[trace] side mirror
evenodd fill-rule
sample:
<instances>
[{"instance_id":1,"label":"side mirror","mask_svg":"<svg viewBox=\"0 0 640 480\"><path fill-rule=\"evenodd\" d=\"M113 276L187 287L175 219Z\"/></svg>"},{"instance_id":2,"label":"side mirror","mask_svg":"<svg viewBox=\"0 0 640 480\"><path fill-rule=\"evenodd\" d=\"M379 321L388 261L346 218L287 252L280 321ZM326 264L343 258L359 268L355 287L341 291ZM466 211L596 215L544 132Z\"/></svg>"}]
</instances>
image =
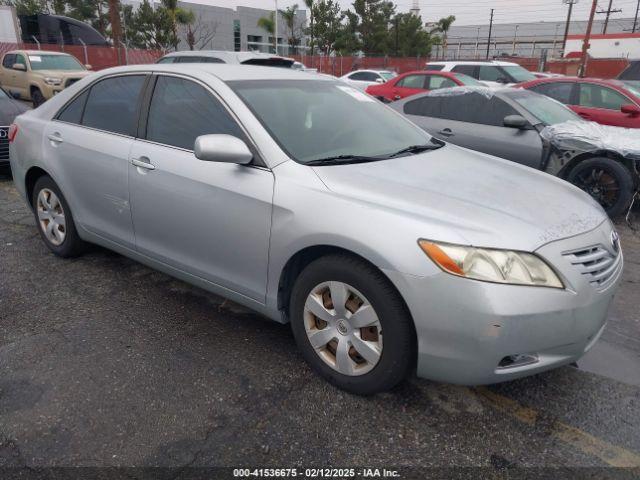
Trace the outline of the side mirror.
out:
<instances>
[{"instance_id":1,"label":"side mirror","mask_svg":"<svg viewBox=\"0 0 640 480\"><path fill-rule=\"evenodd\" d=\"M381 79L383 78L378 77L375 82L378 84L382 84L385 83L385 80Z\"/></svg>"},{"instance_id":2,"label":"side mirror","mask_svg":"<svg viewBox=\"0 0 640 480\"><path fill-rule=\"evenodd\" d=\"M84 65L87 70L92 70L92 68L93 68L91 64L86 64Z\"/></svg>"},{"instance_id":3,"label":"side mirror","mask_svg":"<svg viewBox=\"0 0 640 480\"><path fill-rule=\"evenodd\" d=\"M626 104L621 106L621 112L625 114L627 114L634 117L640 115L640 109L637 105L631 104Z\"/></svg>"},{"instance_id":4,"label":"side mirror","mask_svg":"<svg viewBox=\"0 0 640 480\"><path fill-rule=\"evenodd\" d=\"M206 161L241 164L241 165L248 164L252 161L253 155L249 149L245 142L234 136L223 134L210 134L197 137L195 141L194 152L196 158Z\"/></svg>"},{"instance_id":5,"label":"side mirror","mask_svg":"<svg viewBox=\"0 0 640 480\"><path fill-rule=\"evenodd\" d=\"M26 65L22 63L16 63L14 64L13 65L13 70L22 71L26 71Z\"/></svg>"},{"instance_id":6,"label":"side mirror","mask_svg":"<svg viewBox=\"0 0 640 480\"><path fill-rule=\"evenodd\" d=\"M526 128L529 124L527 120L523 117L519 115L507 115L503 121L503 125L508 128L521 129Z\"/></svg>"}]
</instances>

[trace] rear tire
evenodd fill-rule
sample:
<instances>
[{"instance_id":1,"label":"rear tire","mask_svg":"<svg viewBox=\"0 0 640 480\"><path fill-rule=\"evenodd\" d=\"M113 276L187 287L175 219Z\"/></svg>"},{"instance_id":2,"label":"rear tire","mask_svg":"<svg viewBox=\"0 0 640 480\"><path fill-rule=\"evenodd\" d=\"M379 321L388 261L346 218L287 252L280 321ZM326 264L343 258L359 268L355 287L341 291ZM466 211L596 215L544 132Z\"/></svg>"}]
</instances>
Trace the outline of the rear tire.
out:
<instances>
[{"instance_id":1,"label":"rear tire","mask_svg":"<svg viewBox=\"0 0 640 480\"><path fill-rule=\"evenodd\" d=\"M289 310L294 337L305 359L315 371L335 386L357 395L369 395L390 389L406 377L415 364L415 353L416 345L414 324L401 297L386 277L374 267L363 261L348 255L336 254L323 257L312 262L299 275L293 288ZM334 303L337 299L342 299L341 303Z\"/></svg>"},{"instance_id":2,"label":"rear tire","mask_svg":"<svg viewBox=\"0 0 640 480\"><path fill-rule=\"evenodd\" d=\"M37 89L34 89L31 95L32 99L33 107L36 108L43 104L46 100L40 89L36 88Z\"/></svg>"},{"instance_id":3,"label":"rear tire","mask_svg":"<svg viewBox=\"0 0 640 480\"><path fill-rule=\"evenodd\" d=\"M61 257L68 258L78 256L85 252L87 245L78 235L68 203L56 183L49 176L45 175L37 180L33 191L32 202L37 228L46 246L55 254Z\"/></svg>"},{"instance_id":4,"label":"rear tire","mask_svg":"<svg viewBox=\"0 0 640 480\"><path fill-rule=\"evenodd\" d=\"M628 207L633 196L634 184L631 173L621 162L605 157L596 157L579 162L568 174L567 180L591 195L604 209L611 218L615 217L623 213Z\"/></svg>"}]
</instances>

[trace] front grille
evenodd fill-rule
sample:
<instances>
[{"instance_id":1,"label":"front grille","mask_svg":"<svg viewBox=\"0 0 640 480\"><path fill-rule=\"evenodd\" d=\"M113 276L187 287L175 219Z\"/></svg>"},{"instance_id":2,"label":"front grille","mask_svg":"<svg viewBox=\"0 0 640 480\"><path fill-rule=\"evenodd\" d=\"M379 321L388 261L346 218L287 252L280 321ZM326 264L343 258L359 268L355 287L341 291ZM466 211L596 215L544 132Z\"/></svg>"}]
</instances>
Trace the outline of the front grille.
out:
<instances>
[{"instance_id":1,"label":"front grille","mask_svg":"<svg viewBox=\"0 0 640 480\"><path fill-rule=\"evenodd\" d=\"M0 160L9 160L9 145L8 136L9 126L5 127L0 127Z\"/></svg>"},{"instance_id":2,"label":"front grille","mask_svg":"<svg viewBox=\"0 0 640 480\"><path fill-rule=\"evenodd\" d=\"M67 79L65 83L65 88L66 88L72 85L81 79L77 78L69 78L71 79Z\"/></svg>"},{"instance_id":3,"label":"front grille","mask_svg":"<svg viewBox=\"0 0 640 480\"><path fill-rule=\"evenodd\" d=\"M608 250L599 245L563 253L569 260L572 264L579 268L582 275L586 277L590 284L597 288L605 287L609 282L618 272L622 265L622 256L619 252L614 255Z\"/></svg>"}]
</instances>

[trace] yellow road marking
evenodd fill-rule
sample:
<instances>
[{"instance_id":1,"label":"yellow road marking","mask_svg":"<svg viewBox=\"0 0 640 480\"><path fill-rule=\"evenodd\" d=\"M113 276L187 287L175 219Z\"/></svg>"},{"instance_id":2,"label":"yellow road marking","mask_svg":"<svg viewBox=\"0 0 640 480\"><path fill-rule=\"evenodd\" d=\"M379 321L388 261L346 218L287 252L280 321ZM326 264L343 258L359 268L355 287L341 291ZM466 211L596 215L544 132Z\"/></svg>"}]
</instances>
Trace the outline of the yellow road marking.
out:
<instances>
[{"instance_id":1,"label":"yellow road marking","mask_svg":"<svg viewBox=\"0 0 640 480\"><path fill-rule=\"evenodd\" d=\"M558 421L553 421L550 426L550 432L551 436L562 441L587 454L598 458L609 465L615 467L640 467L640 455L607 442L581 430ZM528 425L534 426L539 415L536 410L521 405L516 401L495 393L485 387L477 387L472 390L496 409L507 414Z\"/></svg>"}]
</instances>

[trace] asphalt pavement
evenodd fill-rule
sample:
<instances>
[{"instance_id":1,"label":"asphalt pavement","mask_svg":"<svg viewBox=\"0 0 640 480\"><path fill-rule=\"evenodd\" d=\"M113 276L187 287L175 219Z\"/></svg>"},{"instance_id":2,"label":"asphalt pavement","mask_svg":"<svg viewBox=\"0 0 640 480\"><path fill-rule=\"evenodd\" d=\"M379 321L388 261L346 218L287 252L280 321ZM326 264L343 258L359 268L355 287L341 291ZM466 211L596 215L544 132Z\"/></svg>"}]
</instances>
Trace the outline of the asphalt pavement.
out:
<instances>
[{"instance_id":1,"label":"asphalt pavement","mask_svg":"<svg viewBox=\"0 0 640 480\"><path fill-rule=\"evenodd\" d=\"M487 387L467 388L411 378L390 392L363 399L337 390L311 372L297 350L290 329L98 246L80 258L67 260L52 256L39 238L32 215L7 177L0 179L0 467L91 466L275 466L374 466L485 467L488 472L520 467L637 467L622 473L640 476L640 235L623 224L618 225L626 258L623 282L611 310L607 330L597 347L576 367L566 367L521 380Z\"/></svg>"}]
</instances>

